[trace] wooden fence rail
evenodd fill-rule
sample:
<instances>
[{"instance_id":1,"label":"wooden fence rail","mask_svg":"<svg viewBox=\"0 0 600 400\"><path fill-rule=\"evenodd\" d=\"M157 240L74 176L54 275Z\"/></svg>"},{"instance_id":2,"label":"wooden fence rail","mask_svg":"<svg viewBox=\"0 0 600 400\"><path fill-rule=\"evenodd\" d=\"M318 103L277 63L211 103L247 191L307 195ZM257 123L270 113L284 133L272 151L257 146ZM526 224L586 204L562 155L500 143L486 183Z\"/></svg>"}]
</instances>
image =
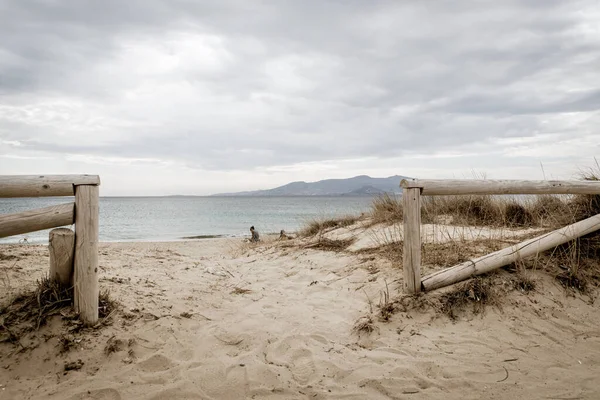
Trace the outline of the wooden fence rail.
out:
<instances>
[{"instance_id":1,"label":"wooden fence rail","mask_svg":"<svg viewBox=\"0 0 600 400\"><path fill-rule=\"evenodd\" d=\"M528 194L600 194L600 181L535 181L513 180L425 180L403 179L400 184L403 189L404 223L403 268L405 292L413 294L420 291L437 289L501 267L522 258L547 250L596 230L600 229L600 214L563 228L485 256L437 272L421 279L420 272L421 248L420 225L421 202L419 198L423 195L502 195L511 194L515 195Z\"/></svg>"},{"instance_id":2,"label":"wooden fence rail","mask_svg":"<svg viewBox=\"0 0 600 400\"><path fill-rule=\"evenodd\" d=\"M75 219L75 203L69 203L67 204L55 205L43 208L12 214L0 215L0 238L11 236L47 229L59 227L73 224Z\"/></svg>"},{"instance_id":3,"label":"wooden fence rail","mask_svg":"<svg viewBox=\"0 0 600 400\"><path fill-rule=\"evenodd\" d=\"M537 181L515 180L426 180L403 179L400 185L403 189L414 188L420 189L422 195L434 196L437 195L511 195L554 194L600 194L600 182L592 181Z\"/></svg>"},{"instance_id":4,"label":"wooden fence rail","mask_svg":"<svg viewBox=\"0 0 600 400\"><path fill-rule=\"evenodd\" d=\"M99 223L99 192L100 178L95 175L36 175L34 176L0 176L0 198L58 196L75 196L75 202L12 214L0 215L0 238L30 232L75 224L75 239L70 240L60 237L65 235L49 235L49 250L53 252L49 262L58 264L50 267L50 279L55 279L64 284L71 275L74 294L74 306L84 324L89 326L98 323L98 245Z\"/></svg>"},{"instance_id":5,"label":"wooden fence rail","mask_svg":"<svg viewBox=\"0 0 600 400\"><path fill-rule=\"evenodd\" d=\"M84 185L100 185L100 178L96 175L5 175L0 177L0 198L31 197L70 196L74 196L75 192L75 186Z\"/></svg>"}]
</instances>

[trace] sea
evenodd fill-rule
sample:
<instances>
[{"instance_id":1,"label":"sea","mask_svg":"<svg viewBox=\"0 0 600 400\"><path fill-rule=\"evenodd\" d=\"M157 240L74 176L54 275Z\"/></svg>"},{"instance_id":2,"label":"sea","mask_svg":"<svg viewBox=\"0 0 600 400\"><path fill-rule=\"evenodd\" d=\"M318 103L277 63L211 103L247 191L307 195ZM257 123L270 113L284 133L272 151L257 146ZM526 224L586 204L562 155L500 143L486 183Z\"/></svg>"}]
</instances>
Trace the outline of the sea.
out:
<instances>
[{"instance_id":1,"label":"sea","mask_svg":"<svg viewBox=\"0 0 600 400\"><path fill-rule=\"evenodd\" d=\"M172 196L170 197L101 197L99 203L99 238L101 242L146 241L175 241L190 238L227 237L242 237L250 235L249 229L252 225L260 234L279 233L282 229L289 233L297 231L304 225L313 220L351 214L358 215L368 211L373 200L371 196L350 197L346 196L332 197L313 196L309 197L218 197ZM14 213L74 201L73 198L59 197L57 198L30 198L0 199L0 214ZM0 239L0 243L47 243L49 230L46 230Z\"/></svg>"}]
</instances>

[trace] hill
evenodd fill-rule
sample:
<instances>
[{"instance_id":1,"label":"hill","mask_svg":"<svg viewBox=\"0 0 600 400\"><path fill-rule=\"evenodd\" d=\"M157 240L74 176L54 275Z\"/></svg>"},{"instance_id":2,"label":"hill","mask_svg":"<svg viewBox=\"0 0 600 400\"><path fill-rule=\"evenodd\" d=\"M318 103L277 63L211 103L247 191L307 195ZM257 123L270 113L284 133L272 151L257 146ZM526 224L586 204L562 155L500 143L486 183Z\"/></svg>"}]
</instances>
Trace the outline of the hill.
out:
<instances>
[{"instance_id":1,"label":"hill","mask_svg":"<svg viewBox=\"0 0 600 400\"><path fill-rule=\"evenodd\" d=\"M385 193L400 193L401 189L399 186L401 180L407 177L397 175L385 178L374 178L364 175L343 179L330 179L313 182L306 182L302 181L294 182L278 187L272 189L231 193L226 193L216 194L212 196L333 196L356 195L375 195Z\"/></svg>"}]
</instances>

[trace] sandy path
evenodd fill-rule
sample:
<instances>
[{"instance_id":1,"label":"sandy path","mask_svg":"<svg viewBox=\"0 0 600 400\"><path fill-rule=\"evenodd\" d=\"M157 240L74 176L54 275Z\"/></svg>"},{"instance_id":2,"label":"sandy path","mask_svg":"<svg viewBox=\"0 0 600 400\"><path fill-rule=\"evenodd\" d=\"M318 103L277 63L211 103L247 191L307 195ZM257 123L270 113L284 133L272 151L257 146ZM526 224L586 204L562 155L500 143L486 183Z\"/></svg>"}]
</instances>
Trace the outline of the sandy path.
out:
<instances>
[{"instance_id":1,"label":"sandy path","mask_svg":"<svg viewBox=\"0 0 600 400\"><path fill-rule=\"evenodd\" d=\"M9 356L9 344L0 344L1 399L378 399L428 398L433 399L586 398L600 398L600 336L598 307L584 298L568 297L548 279L540 277L543 284L536 295L514 294L503 308L454 323L431 313L396 314L389 323L377 323L378 331L362 338L351 332L354 322L368 311L367 295L376 303L387 280L393 293L397 292L399 272L380 260L367 260L354 255L329 252L258 247L241 251L238 243L220 239L193 242L105 244L101 246L102 288L108 287L127 309L108 329L83 337L79 347L64 355L57 355L57 338L50 338L33 350ZM11 276L12 288L44 272L47 261L44 247L28 246L26 256L17 261L22 269ZM112 336L126 343L133 338L135 342L108 356L102 350ZM64 361L84 360L84 368L62 375ZM232 294L235 287L252 290L245 294ZM10 253L18 254L24 248L10 247ZM181 312L191 312L191 318L180 317Z\"/></svg>"}]
</instances>

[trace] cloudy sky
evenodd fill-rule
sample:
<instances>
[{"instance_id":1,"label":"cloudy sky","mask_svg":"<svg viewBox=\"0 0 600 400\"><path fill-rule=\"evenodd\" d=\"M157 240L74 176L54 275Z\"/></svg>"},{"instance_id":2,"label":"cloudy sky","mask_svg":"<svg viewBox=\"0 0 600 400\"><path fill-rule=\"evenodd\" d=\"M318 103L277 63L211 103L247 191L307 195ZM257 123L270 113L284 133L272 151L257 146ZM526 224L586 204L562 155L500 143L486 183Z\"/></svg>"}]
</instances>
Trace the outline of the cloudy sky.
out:
<instances>
[{"instance_id":1,"label":"cloudy sky","mask_svg":"<svg viewBox=\"0 0 600 400\"><path fill-rule=\"evenodd\" d=\"M387 176L397 174L419 177L471 177L475 173L492 178L570 178L600 157L600 1L539 0L487 1L245 0L0 0L0 174L92 173L101 175L103 195L205 194L272 187L292 181L350 177L356 175Z\"/></svg>"}]
</instances>

